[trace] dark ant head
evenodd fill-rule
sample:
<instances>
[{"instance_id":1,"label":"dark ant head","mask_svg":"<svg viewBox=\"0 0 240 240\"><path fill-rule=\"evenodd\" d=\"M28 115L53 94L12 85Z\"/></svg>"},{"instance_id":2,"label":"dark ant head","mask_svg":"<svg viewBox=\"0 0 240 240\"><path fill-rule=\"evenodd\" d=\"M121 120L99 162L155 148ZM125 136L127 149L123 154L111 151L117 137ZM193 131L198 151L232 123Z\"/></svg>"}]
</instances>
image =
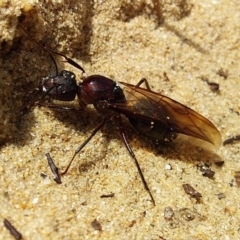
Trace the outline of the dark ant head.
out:
<instances>
[{"instance_id":1,"label":"dark ant head","mask_svg":"<svg viewBox=\"0 0 240 240\"><path fill-rule=\"evenodd\" d=\"M76 82L76 77L74 73L69 71L64 70L54 77L49 77L43 78L39 87L40 90L43 94L42 98L43 98L47 95L51 98L62 101L72 101L75 99L77 91L78 91L78 86Z\"/></svg>"}]
</instances>

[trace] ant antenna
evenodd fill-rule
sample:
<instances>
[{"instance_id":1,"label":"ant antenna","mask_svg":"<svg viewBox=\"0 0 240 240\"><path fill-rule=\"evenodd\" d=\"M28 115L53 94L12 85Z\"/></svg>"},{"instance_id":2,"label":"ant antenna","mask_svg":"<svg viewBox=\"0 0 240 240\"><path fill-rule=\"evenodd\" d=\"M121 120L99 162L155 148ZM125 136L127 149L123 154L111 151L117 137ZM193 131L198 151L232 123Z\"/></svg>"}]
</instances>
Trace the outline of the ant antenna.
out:
<instances>
[{"instance_id":1,"label":"ant antenna","mask_svg":"<svg viewBox=\"0 0 240 240\"><path fill-rule=\"evenodd\" d=\"M50 54L52 60L53 60L56 70L57 74L58 72L57 65L55 60L52 55L53 54L58 55L64 58L67 63L68 61L68 63L82 71L82 73L85 73L85 70L77 63L63 54L55 51L51 49L51 48L46 45L42 45L36 41L36 40L29 36L26 30L20 25L21 28L26 35L28 39L32 40L34 42L39 46L45 50Z\"/></svg>"},{"instance_id":2,"label":"ant antenna","mask_svg":"<svg viewBox=\"0 0 240 240\"><path fill-rule=\"evenodd\" d=\"M29 35L25 29L20 25L19 25L22 30L25 34L27 38L31 41L32 41L41 48L45 50L47 50L52 61L53 61L55 67L56 77L58 74L58 69L56 61L52 55L51 52L48 51L48 49L45 48L44 45L42 45L33 38L29 36Z\"/></svg>"}]
</instances>

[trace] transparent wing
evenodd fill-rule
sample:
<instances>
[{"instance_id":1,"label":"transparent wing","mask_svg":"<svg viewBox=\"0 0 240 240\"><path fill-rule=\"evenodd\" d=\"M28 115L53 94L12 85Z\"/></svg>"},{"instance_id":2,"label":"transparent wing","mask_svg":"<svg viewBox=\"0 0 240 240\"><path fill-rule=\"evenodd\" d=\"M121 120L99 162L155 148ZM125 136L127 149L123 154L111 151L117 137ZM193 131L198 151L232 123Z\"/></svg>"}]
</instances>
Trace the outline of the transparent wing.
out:
<instances>
[{"instance_id":1,"label":"transparent wing","mask_svg":"<svg viewBox=\"0 0 240 240\"><path fill-rule=\"evenodd\" d=\"M144 119L148 121L159 122L163 123L170 131L183 134L201 139L210 142L216 146L220 146L221 142L221 136L219 132L215 126L207 119L198 113L184 105L161 94L150 91L146 89L129 84L128 83L120 82L119 85L123 89L126 101L117 102L109 103L109 108L116 110L122 113L128 117L132 117L142 119Z\"/></svg>"}]
</instances>

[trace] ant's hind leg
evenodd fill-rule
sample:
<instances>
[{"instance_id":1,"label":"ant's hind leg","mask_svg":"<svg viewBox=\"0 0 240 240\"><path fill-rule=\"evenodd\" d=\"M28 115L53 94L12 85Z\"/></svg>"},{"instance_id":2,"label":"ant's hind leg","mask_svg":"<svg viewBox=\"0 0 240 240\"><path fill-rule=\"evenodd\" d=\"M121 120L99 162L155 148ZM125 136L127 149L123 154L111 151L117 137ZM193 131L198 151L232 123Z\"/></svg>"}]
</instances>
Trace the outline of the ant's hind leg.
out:
<instances>
[{"instance_id":1,"label":"ant's hind leg","mask_svg":"<svg viewBox=\"0 0 240 240\"><path fill-rule=\"evenodd\" d=\"M142 78L136 85L136 87L138 87L142 84L145 83L145 85L147 89L147 90L151 91L151 88L146 78Z\"/></svg>"},{"instance_id":2,"label":"ant's hind leg","mask_svg":"<svg viewBox=\"0 0 240 240\"><path fill-rule=\"evenodd\" d=\"M124 129L122 125L122 120L120 115L118 115L114 117L114 119L117 123L118 129L121 137L130 155L134 161L134 162L136 166L141 179L145 189L148 193L151 199L154 206L156 205L152 194L149 188L144 176L137 159L127 139Z\"/></svg>"}]
</instances>

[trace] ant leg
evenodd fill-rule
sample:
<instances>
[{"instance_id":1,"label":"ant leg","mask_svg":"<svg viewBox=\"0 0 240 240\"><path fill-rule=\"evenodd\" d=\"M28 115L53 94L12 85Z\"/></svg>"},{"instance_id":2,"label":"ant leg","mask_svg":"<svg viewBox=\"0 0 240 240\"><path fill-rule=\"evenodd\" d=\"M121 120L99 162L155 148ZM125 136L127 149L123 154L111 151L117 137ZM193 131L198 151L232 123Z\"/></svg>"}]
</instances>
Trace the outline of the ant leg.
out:
<instances>
[{"instance_id":1,"label":"ant leg","mask_svg":"<svg viewBox=\"0 0 240 240\"><path fill-rule=\"evenodd\" d=\"M109 119L108 118L104 118L102 122L98 125L87 139L76 149L74 154L72 158L66 168L60 175L65 175L68 171L75 157L86 145L95 135L105 124Z\"/></svg>"},{"instance_id":2,"label":"ant leg","mask_svg":"<svg viewBox=\"0 0 240 240\"><path fill-rule=\"evenodd\" d=\"M147 90L151 91L151 88L146 78L142 78L136 85L136 87L138 87L143 83L145 83L145 85L147 89Z\"/></svg>"},{"instance_id":3,"label":"ant leg","mask_svg":"<svg viewBox=\"0 0 240 240\"><path fill-rule=\"evenodd\" d=\"M133 159L138 171L140 176L145 189L149 194L154 206L156 205L155 202L155 201L150 190L143 174L137 159L133 151L132 150L130 145L128 141L124 130L122 124L122 120L120 115L116 115L118 116L115 116L115 119L118 124L118 129L121 137L128 151L132 158Z\"/></svg>"},{"instance_id":4,"label":"ant leg","mask_svg":"<svg viewBox=\"0 0 240 240\"><path fill-rule=\"evenodd\" d=\"M47 108L52 109L58 111L69 111L76 112L78 113L83 111L85 109L76 109L72 107L62 106L61 105L47 104L37 103L36 105Z\"/></svg>"}]
</instances>

